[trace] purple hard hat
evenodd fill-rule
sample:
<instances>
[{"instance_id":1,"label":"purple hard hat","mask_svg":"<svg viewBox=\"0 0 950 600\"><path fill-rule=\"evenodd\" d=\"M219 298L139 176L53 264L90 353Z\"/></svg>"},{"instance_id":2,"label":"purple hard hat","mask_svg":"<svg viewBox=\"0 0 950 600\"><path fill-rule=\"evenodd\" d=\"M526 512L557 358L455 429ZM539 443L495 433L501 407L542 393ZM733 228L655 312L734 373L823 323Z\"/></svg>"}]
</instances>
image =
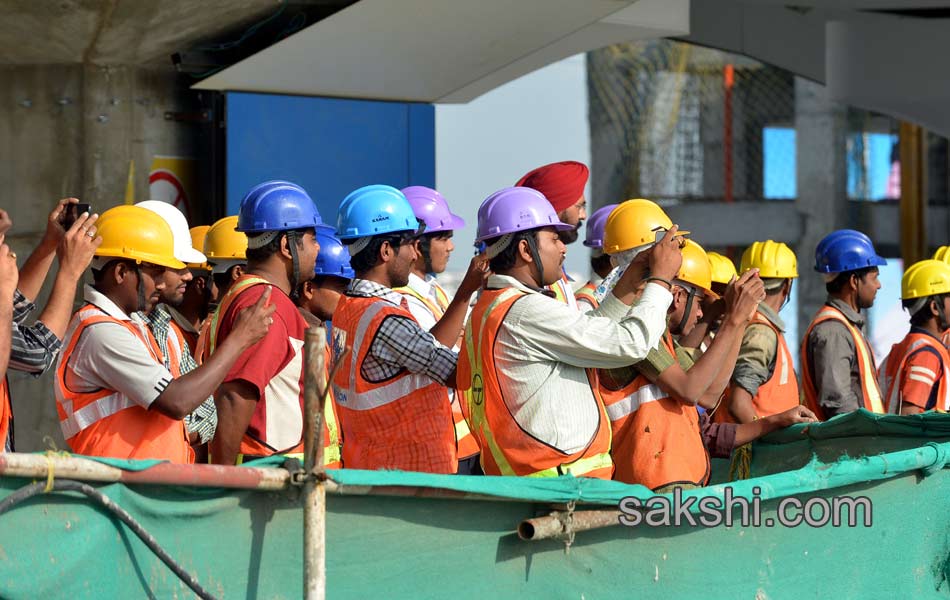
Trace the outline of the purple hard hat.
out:
<instances>
[{"instance_id":1,"label":"purple hard hat","mask_svg":"<svg viewBox=\"0 0 950 600\"><path fill-rule=\"evenodd\" d=\"M452 231L464 227L465 223L462 218L450 212L449 208L445 199L438 191L424 186L411 186L401 190L411 205L416 218L425 222L425 234Z\"/></svg>"},{"instance_id":2,"label":"purple hard hat","mask_svg":"<svg viewBox=\"0 0 950 600\"><path fill-rule=\"evenodd\" d=\"M489 196L480 206L477 216L477 232L476 243L511 233L548 227L561 231L574 229L574 227L561 222L549 201L539 191L525 187L509 187L498 191Z\"/></svg>"},{"instance_id":3,"label":"purple hard hat","mask_svg":"<svg viewBox=\"0 0 950 600\"><path fill-rule=\"evenodd\" d=\"M610 204L600 208L593 212L586 224L586 236L583 245L592 248L601 249L603 246L603 240L606 221L612 210L618 206L618 204Z\"/></svg>"}]
</instances>

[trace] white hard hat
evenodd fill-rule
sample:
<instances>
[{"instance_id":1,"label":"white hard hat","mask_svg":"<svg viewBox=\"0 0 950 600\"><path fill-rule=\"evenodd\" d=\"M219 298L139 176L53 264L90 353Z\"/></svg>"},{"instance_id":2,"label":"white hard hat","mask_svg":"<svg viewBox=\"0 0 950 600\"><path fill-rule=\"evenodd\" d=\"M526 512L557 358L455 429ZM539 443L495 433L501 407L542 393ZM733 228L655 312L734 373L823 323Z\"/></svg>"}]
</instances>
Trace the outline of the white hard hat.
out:
<instances>
[{"instance_id":1,"label":"white hard hat","mask_svg":"<svg viewBox=\"0 0 950 600\"><path fill-rule=\"evenodd\" d=\"M174 241L174 258L186 263L199 264L207 262L206 256L200 251L192 247L192 241L186 217L178 208L166 202L154 200L145 200L134 205L146 209L157 214L163 218L172 230Z\"/></svg>"}]
</instances>

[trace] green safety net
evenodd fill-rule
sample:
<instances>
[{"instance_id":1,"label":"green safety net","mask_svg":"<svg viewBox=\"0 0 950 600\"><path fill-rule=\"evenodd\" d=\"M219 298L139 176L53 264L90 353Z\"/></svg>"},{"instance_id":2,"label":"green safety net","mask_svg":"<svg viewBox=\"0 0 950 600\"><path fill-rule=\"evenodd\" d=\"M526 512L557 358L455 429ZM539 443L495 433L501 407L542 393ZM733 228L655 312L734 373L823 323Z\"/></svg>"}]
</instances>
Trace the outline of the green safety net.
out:
<instances>
[{"instance_id":1,"label":"green safety net","mask_svg":"<svg viewBox=\"0 0 950 600\"><path fill-rule=\"evenodd\" d=\"M760 501L767 515L776 516L781 498L831 498L843 494L868 496L874 503L873 527L698 527L683 524L652 528L612 527L578 533L568 552L563 541L522 542L513 533L519 522L576 501L580 510L614 506L629 495L645 500L655 496L644 487L567 476L555 479L447 476L389 471L329 471L344 493L327 495L327 589L329 598L624 597L630 596L730 598L739 597L947 597L950 568L950 470L942 469L950 456L950 444L940 439L950 420L947 416L883 417L858 413L815 426L792 428L765 438L753 447L753 473L759 461L774 466L782 452L806 457L804 465L791 471L766 474L730 485L733 495ZM272 492L138 485L106 484L97 487L130 513L213 594L227 598L298 598L302 596L302 503L299 489ZM0 598L192 597L191 593L124 526L99 507L72 492L39 496L0 516ZM684 493L685 497L723 497L727 486L718 484ZM25 478L2 477L0 498L31 482ZM877 548L873 562L862 560L861 548ZM281 459L268 459L248 466L275 466ZM897 440L911 447L886 452Z\"/></svg>"}]
</instances>

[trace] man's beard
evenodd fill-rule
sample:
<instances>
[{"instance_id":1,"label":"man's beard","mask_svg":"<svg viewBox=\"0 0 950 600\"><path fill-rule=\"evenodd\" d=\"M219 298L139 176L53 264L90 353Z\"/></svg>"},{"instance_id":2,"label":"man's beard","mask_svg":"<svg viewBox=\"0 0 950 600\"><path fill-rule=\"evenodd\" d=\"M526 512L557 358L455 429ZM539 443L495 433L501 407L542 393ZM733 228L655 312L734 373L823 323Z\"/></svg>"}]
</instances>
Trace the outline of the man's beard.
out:
<instances>
[{"instance_id":1,"label":"man's beard","mask_svg":"<svg viewBox=\"0 0 950 600\"><path fill-rule=\"evenodd\" d=\"M558 234L560 241L566 245L569 245L577 241L579 237L579 232L584 223L582 219L574 228L570 230L559 231Z\"/></svg>"}]
</instances>

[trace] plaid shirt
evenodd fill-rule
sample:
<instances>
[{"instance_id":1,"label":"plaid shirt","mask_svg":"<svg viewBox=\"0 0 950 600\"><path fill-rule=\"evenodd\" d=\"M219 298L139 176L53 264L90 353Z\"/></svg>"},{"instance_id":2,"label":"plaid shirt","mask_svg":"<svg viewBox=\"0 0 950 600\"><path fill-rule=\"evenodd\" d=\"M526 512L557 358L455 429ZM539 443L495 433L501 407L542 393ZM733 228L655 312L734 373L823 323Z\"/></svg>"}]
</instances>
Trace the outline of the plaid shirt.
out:
<instances>
[{"instance_id":1,"label":"plaid shirt","mask_svg":"<svg viewBox=\"0 0 950 600\"><path fill-rule=\"evenodd\" d=\"M39 321L29 327L22 325L36 306L17 290L14 296L12 337L11 354L8 368L38 376L45 372L54 362L62 346L62 341L43 323Z\"/></svg>"},{"instance_id":2,"label":"plaid shirt","mask_svg":"<svg viewBox=\"0 0 950 600\"><path fill-rule=\"evenodd\" d=\"M394 377L404 370L425 375L437 382L444 385L456 369L458 355L437 341L431 333L422 329L413 318L392 315L383 319L361 368L361 374L366 381L377 382ZM353 279L346 290L348 296L377 298L403 308L409 314L408 307L403 295L389 288L367 280Z\"/></svg>"},{"instance_id":3,"label":"plaid shirt","mask_svg":"<svg viewBox=\"0 0 950 600\"><path fill-rule=\"evenodd\" d=\"M213 397L209 397L192 413L184 418L187 431L199 434L200 443L210 442L215 432L217 423L217 415ZM171 315L164 304L158 304L154 310L148 315L143 315L144 319L155 338L162 353L164 366L171 370L169 355L168 340L170 329ZM183 349L178 365L179 371L183 375L199 367L192 355L187 341L182 339Z\"/></svg>"}]
</instances>

